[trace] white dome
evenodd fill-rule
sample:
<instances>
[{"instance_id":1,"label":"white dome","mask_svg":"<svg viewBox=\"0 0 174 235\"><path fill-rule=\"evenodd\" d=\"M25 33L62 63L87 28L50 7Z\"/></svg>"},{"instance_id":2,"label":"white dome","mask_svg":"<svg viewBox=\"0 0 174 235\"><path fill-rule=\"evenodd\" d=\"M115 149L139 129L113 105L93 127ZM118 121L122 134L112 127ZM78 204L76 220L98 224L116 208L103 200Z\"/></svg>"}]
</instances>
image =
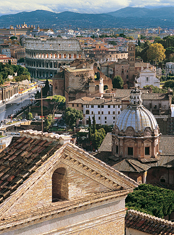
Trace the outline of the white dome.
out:
<instances>
[{"instance_id":1,"label":"white dome","mask_svg":"<svg viewBox=\"0 0 174 235\"><path fill-rule=\"evenodd\" d=\"M123 110L119 116L117 121L116 124L120 131L126 131L127 127L133 127L136 133L137 132L144 132L144 129L149 126L152 131L156 129L158 125L156 120L152 113L143 106L139 106L137 107L133 106L129 106L127 109Z\"/></svg>"}]
</instances>

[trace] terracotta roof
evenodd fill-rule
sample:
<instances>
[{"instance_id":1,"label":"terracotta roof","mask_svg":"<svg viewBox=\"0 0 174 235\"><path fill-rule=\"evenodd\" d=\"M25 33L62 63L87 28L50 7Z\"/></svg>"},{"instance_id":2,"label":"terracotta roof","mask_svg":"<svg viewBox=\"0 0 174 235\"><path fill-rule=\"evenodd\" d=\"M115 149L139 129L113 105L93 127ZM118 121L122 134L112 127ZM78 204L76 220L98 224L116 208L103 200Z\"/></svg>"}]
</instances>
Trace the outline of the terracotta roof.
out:
<instances>
[{"instance_id":1,"label":"terracotta roof","mask_svg":"<svg viewBox=\"0 0 174 235\"><path fill-rule=\"evenodd\" d=\"M35 172L36 168L41 165L44 161L48 159L52 153L60 147L59 142L54 140L52 141L48 141L43 139L33 138L28 138L24 136L19 138L14 137L11 143L5 150L0 153L0 203L2 203L6 198L10 196L12 192L16 190L33 172Z\"/></svg>"},{"instance_id":2,"label":"terracotta roof","mask_svg":"<svg viewBox=\"0 0 174 235\"><path fill-rule=\"evenodd\" d=\"M159 234L170 235L174 234L174 222L169 221L153 216L133 210L128 210L125 221L126 225L126 229L131 228L139 231L144 232L147 234Z\"/></svg>"}]
</instances>

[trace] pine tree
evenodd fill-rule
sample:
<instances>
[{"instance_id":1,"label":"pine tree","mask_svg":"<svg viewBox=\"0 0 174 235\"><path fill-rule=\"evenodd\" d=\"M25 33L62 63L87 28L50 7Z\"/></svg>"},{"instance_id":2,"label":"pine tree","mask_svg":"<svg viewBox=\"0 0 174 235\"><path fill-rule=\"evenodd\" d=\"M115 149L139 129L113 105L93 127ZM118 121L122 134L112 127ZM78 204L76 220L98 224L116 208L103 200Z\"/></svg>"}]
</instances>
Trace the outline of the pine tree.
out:
<instances>
[{"instance_id":1,"label":"pine tree","mask_svg":"<svg viewBox=\"0 0 174 235\"><path fill-rule=\"evenodd\" d=\"M96 124L95 115L93 117L93 133L95 133L96 128Z\"/></svg>"}]
</instances>

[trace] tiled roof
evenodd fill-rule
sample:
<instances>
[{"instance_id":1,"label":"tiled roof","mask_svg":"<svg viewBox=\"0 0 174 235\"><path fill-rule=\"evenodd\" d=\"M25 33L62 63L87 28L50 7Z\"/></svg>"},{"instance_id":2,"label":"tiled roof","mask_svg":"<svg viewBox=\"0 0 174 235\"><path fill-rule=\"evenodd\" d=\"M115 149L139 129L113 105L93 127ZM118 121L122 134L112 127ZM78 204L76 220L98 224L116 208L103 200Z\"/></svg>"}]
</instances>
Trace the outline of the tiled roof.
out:
<instances>
[{"instance_id":1,"label":"tiled roof","mask_svg":"<svg viewBox=\"0 0 174 235\"><path fill-rule=\"evenodd\" d=\"M163 135L160 137L159 150L161 150L162 151L160 155L170 155L174 156L174 136L167 135Z\"/></svg>"},{"instance_id":2,"label":"tiled roof","mask_svg":"<svg viewBox=\"0 0 174 235\"><path fill-rule=\"evenodd\" d=\"M98 150L100 152L112 152L112 134L111 133L107 133L107 134L104 139L101 145Z\"/></svg>"},{"instance_id":3,"label":"tiled roof","mask_svg":"<svg viewBox=\"0 0 174 235\"><path fill-rule=\"evenodd\" d=\"M147 99L154 100L169 100L168 94L160 93L143 93L142 96L143 101L144 100L149 100Z\"/></svg>"},{"instance_id":4,"label":"tiled roof","mask_svg":"<svg viewBox=\"0 0 174 235\"><path fill-rule=\"evenodd\" d=\"M128 210L125 221L127 230L130 228L143 232L144 232L147 234L156 234L170 235L174 234L174 224L173 222L158 218L154 216L152 216L148 214L143 213L133 210Z\"/></svg>"},{"instance_id":5,"label":"tiled roof","mask_svg":"<svg viewBox=\"0 0 174 235\"><path fill-rule=\"evenodd\" d=\"M136 172L138 173L146 171L150 168L150 165L146 164L148 165L142 163L137 160L129 159L125 159L120 162L112 166L115 169L122 172Z\"/></svg>"},{"instance_id":6,"label":"tiled roof","mask_svg":"<svg viewBox=\"0 0 174 235\"><path fill-rule=\"evenodd\" d=\"M36 169L40 165L51 156L51 154L60 147L59 142L54 140L52 141L48 141L43 139L33 138L28 138L25 136L18 138L14 137L11 143L5 150L0 153L0 203L1 203L27 179Z\"/></svg>"}]
</instances>

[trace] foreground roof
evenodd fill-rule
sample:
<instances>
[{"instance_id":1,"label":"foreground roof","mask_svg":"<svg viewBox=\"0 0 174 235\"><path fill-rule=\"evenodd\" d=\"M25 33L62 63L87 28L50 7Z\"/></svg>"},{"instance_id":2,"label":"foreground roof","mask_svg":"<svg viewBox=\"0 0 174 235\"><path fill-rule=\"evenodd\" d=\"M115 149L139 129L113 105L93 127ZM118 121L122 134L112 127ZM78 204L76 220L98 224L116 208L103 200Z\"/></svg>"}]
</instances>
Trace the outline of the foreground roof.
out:
<instances>
[{"instance_id":1,"label":"foreground roof","mask_svg":"<svg viewBox=\"0 0 174 235\"><path fill-rule=\"evenodd\" d=\"M17 225L26 226L36 220L43 221L53 218L63 216L65 212L71 214L77 209L82 212L88 205L94 205L101 202L123 198L136 187L138 186L138 183L94 157L88 153L67 141L68 137L34 131L22 131L20 139L14 138L11 144L7 149L0 153L1 168L0 169L0 192L1 197L0 212L0 234L8 229L15 229ZM72 181L67 187L71 196L64 200L59 200L53 203L52 196L53 174L57 169L65 168L67 172L67 180ZM83 178L88 183L84 184Z\"/></svg>"},{"instance_id":2,"label":"foreground roof","mask_svg":"<svg viewBox=\"0 0 174 235\"><path fill-rule=\"evenodd\" d=\"M161 234L170 235L174 234L174 222L173 222L166 220L153 216L133 210L128 210L126 217L125 224L126 222L126 228L129 228L143 232L144 232L147 234Z\"/></svg>"}]
</instances>

